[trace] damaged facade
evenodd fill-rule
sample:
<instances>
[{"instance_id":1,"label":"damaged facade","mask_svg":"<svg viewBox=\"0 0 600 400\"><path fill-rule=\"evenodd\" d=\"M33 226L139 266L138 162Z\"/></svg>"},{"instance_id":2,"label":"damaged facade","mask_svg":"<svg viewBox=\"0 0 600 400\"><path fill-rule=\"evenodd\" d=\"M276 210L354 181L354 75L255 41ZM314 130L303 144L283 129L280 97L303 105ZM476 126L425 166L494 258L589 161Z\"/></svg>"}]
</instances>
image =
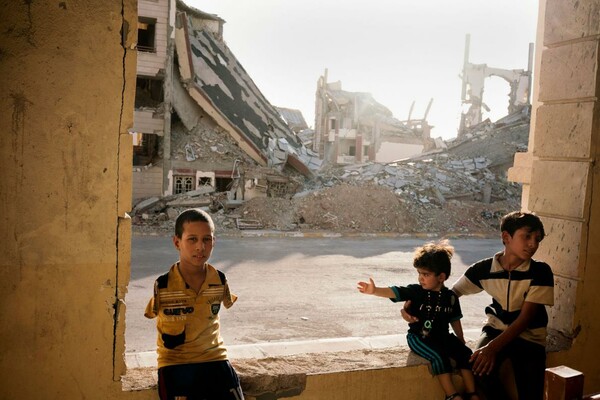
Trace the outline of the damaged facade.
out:
<instances>
[{"instance_id":1,"label":"damaged facade","mask_svg":"<svg viewBox=\"0 0 600 400\"><path fill-rule=\"evenodd\" d=\"M411 126L394 118L391 111L373 99L370 93L343 91L341 82L327 82L327 71L320 77L317 84L316 99L315 131L312 147L324 160L334 164L349 164L369 161L374 162L389 162L421 153L430 139L430 126L426 123Z\"/></svg>"},{"instance_id":2,"label":"damaged facade","mask_svg":"<svg viewBox=\"0 0 600 400\"><path fill-rule=\"evenodd\" d=\"M489 109L483 101L484 85L486 79L493 76L500 77L510 84L508 115L520 112L525 108L529 108L530 104L532 59L533 55L533 44L530 42L528 58L528 70L516 69L512 70L490 67L485 64L474 64L469 62L470 35L466 34L464 60L462 75L462 88L461 97L462 103L467 109L461 113L461 118L458 133L459 138L467 132L472 127L482 122L482 108L489 112Z\"/></svg>"},{"instance_id":3,"label":"damaged facade","mask_svg":"<svg viewBox=\"0 0 600 400\"><path fill-rule=\"evenodd\" d=\"M321 164L317 154L306 148L283 118L279 110L268 102L223 41L223 19L190 7L180 1L168 0L151 1L141 0L138 4L139 23L138 38L138 78L134 127L130 130L134 136L134 200L154 196L158 197L196 191L196 193L226 192L228 201L238 201L279 192L282 186L293 186L293 175L310 176Z\"/></svg>"},{"instance_id":4,"label":"damaged facade","mask_svg":"<svg viewBox=\"0 0 600 400\"><path fill-rule=\"evenodd\" d=\"M423 118L414 118L411 105L407 120L398 120L368 93L344 91L340 82L327 82L327 71L319 78L316 95L315 130L309 129L300 110L273 106L268 102L223 41L223 19L192 8L180 1L162 0L156 3L148 1L139 2L140 27L138 43L146 43L139 50L134 139L140 138L134 157L134 225L143 231L155 229L170 231L172 221L183 208L207 207L220 230L261 228L306 229L343 229L346 212L353 215L362 211L345 205L343 198L334 197L332 209L326 207L325 214L309 215L308 209L322 210L318 192L341 183L363 187L367 193L371 184L388 190L415 215L420 215L419 224L411 228L420 231L484 229L489 226L480 214L470 229L459 224L460 214L441 229L429 217L438 211L449 213L449 207L476 202L492 212L504 202L517 208L519 187L507 183L506 177L514 152L526 150L529 121L529 104L513 108L515 112L495 123L471 121L471 127L454 140L431 139L427 118L433 99L429 102ZM366 231L391 230L404 231L407 227L379 226L373 218L359 223L355 219L347 227ZM357 206L364 207L371 199L352 194ZM466 74L462 79L475 88L473 75ZM295 198L312 192L301 204ZM268 197L287 200L283 202L264 200ZM280 205L290 210L278 210Z\"/></svg>"}]
</instances>

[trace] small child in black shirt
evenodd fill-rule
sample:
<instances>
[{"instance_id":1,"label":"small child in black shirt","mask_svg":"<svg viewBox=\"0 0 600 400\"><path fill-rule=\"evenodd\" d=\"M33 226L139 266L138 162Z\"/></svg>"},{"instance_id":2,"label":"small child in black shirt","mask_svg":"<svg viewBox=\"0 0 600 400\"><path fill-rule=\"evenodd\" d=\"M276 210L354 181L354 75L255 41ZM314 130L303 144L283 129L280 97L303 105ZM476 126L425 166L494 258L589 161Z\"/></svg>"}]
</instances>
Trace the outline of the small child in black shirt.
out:
<instances>
[{"instance_id":1,"label":"small child in black shirt","mask_svg":"<svg viewBox=\"0 0 600 400\"><path fill-rule=\"evenodd\" d=\"M469 360L473 352L465 345L461 322L462 314L457 295L443 285L450 275L451 267L450 259L455 251L446 240L438 243L429 243L416 249L413 260L413 266L417 269L419 283L405 286L377 287L372 278L368 282L359 282L357 288L362 293L388 298L395 302L411 300L410 313L419 319L409 325L407 340L410 349L420 356L430 361L434 375L436 375L446 395L445 400L480 400L475 391L474 378ZM466 391L463 395L458 394L451 377L452 367L450 359L455 361L463 379ZM449 333L450 324L455 334Z\"/></svg>"}]
</instances>

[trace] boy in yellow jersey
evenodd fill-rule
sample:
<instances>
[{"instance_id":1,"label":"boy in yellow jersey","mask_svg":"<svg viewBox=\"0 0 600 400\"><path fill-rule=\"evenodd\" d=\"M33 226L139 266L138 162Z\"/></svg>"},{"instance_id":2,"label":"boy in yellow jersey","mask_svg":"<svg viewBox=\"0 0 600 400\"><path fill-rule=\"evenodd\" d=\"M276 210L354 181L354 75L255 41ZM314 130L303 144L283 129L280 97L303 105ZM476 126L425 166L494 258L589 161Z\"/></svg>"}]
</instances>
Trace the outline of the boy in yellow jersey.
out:
<instances>
[{"instance_id":1,"label":"boy in yellow jersey","mask_svg":"<svg viewBox=\"0 0 600 400\"><path fill-rule=\"evenodd\" d=\"M229 289L225 275L208 263L215 243L214 224L210 216L204 211L197 209L190 209L181 213L176 220L173 242L179 253L179 261L171 266L170 270L155 281L154 294L146 307L145 314L146 318L157 318L158 372L159 395L161 400L182 399L193 400L208 399L239 400L244 399L237 374L227 359L227 353L220 335L219 312L222 303L227 308L231 307L237 298Z\"/></svg>"}]
</instances>

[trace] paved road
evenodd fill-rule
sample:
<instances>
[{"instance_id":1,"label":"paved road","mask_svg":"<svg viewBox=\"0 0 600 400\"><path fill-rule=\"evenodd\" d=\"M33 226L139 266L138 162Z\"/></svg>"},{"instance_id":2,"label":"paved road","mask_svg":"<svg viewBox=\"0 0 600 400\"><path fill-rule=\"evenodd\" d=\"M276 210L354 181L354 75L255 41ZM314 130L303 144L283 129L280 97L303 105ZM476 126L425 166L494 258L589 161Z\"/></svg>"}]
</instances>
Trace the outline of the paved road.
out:
<instances>
[{"instance_id":1,"label":"paved road","mask_svg":"<svg viewBox=\"0 0 600 400\"><path fill-rule=\"evenodd\" d=\"M306 340L324 338L390 335L405 333L407 326L399 317L400 306L384 299L363 295L356 290L356 282L372 276L378 285L400 285L416 282L417 276L412 264L412 249L423 243L424 239L390 238L283 238L261 237L229 238L218 238L211 262L227 274L232 291L239 296L238 302L230 309L221 311L222 335L227 345ZM143 310L151 294L154 280L178 258L169 237L134 237L132 241L132 274L127 296L126 333L126 352L155 351L155 321L143 318ZM468 265L499 250L501 246L499 239L459 239L450 241L456 248L450 285L462 274ZM461 298L463 310L463 326L470 338L475 338L484 318L483 310L490 298L484 294Z\"/></svg>"}]
</instances>

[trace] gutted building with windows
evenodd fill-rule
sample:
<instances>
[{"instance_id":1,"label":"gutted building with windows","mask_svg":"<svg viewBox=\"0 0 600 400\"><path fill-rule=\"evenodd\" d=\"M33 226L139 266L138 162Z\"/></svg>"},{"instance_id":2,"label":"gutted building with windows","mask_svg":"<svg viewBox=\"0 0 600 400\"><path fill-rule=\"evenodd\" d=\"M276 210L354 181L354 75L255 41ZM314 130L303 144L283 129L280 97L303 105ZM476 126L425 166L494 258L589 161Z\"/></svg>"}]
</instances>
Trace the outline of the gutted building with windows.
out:
<instances>
[{"instance_id":1,"label":"gutted building with windows","mask_svg":"<svg viewBox=\"0 0 600 400\"><path fill-rule=\"evenodd\" d=\"M244 199L251 196L269 193L264 173L256 173L258 167L271 168L276 175L287 170L307 176L321 165L317 155L303 145L277 108L271 105L255 84L223 40L223 19L188 6L183 1L167 0L139 0L138 5L138 50L139 56L134 123L132 130L134 142L133 200L145 197L184 193L209 186L218 192L228 191L230 199ZM262 179L266 185L256 184Z\"/></svg>"},{"instance_id":2,"label":"gutted building with windows","mask_svg":"<svg viewBox=\"0 0 600 400\"><path fill-rule=\"evenodd\" d=\"M327 69L324 75L320 77L317 84L316 99L315 131L312 147L324 160L334 164L349 164L365 162L388 162L420 154L430 142L430 126L425 122L418 125L411 125L394 118L391 111L374 99L371 94L362 92L351 92L343 90L341 82L327 82Z\"/></svg>"}]
</instances>

